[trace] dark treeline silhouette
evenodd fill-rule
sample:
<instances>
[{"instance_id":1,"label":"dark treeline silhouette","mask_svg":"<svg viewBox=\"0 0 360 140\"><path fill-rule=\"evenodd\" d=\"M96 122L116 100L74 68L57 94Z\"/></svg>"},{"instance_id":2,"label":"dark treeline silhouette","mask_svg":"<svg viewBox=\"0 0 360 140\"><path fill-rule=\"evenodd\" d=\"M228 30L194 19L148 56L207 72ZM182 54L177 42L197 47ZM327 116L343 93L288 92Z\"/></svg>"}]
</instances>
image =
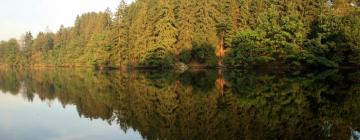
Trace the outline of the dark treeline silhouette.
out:
<instances>
[{"instance_id":1,"label":"dark treeline silhouette","mask_svg":"<svg viewBox=\"0 0 360 140\"><path fill-rule=\"evenodd\" d=\"M129 5L122 1L114 13L108 9L103 12L94 12L86 13L77 17L72 27L61 26L59 30L55 32L46 31L34 36L29 32L25 33L20 41L13 39L0 42L0 64L22 66L93 66L98 68L107 67L137 67L168 68L173 67L180 62L192 66L212 67L216 66L237 67L268 64L273 66L282 65L331 67L350 66L360 66L360 32L359 0L137 0Z\"/></svg>"},{"instance_id":2,"label":"dark treeline silhouette","mask_svg":"<svg viewBox=\"0 0 360 140\"><path fill-rule=\"evenodd\" d=\"M280 72L226 71L224 75L219 75L218 71L202 71L186 72L180 75L175 73L141 72L121 73L116 71L106 72L98 72L89 70L49 69L16 70L6 69L0 69L0 90L4 93L21 95L31 102L37 95L43 101L58 99L64 106L69 105L75 105L80 116L91 119L100 119L119 126L125 131L131 127L140 132L145 139L153 139L350 139L352 132L360 129L359 119L360 99L358 95L360 91L360 73L356 71L341 72L336 70L310 73L301 72L285 73Z\"/></svg>"}]
</instances>

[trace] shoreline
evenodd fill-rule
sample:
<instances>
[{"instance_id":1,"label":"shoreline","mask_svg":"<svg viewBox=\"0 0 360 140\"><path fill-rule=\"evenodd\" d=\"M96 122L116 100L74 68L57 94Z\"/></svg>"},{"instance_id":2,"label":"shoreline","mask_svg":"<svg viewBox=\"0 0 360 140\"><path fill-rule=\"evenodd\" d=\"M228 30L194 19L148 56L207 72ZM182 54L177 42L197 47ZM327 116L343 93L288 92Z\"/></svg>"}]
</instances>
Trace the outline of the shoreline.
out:
<instances>
[{"instance_id":1,"label":"shoreline","mask_svg":"<svg viewBox=\"0 0 360 140\"><path fill-rule=\"evenodd\" d=\"M255 70L271 70L290 71L295 70L295 71L324 70L329 70L333 69L344 70L351 70L360 69L360 66L341 66L332 68L322 67L316 67L303 65L299 66L283 65L259 65L243 66L233 67L209 66L201 65L203 66L195 65L188 65L189 68L186 70ZM158 68L154 67L138 66L134 67L124 66L101 66L79 65L38 65L40 64L25 66L13 65L11 66L7 64L0 64L0 69L6 68L27 69L52 69L56 68L75 69L90 69L102 71L115 70L125 71L138 70L160 71L177 70L176 68Z\"/></svg>"}]
</instances>

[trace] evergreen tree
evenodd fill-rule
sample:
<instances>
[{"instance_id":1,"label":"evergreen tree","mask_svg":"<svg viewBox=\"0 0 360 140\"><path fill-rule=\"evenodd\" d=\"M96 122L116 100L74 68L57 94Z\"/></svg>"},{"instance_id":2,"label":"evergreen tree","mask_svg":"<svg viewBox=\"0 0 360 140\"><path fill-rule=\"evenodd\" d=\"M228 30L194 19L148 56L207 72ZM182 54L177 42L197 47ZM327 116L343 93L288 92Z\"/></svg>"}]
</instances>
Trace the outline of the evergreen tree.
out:
<instances>
[{"instance_id":1,"label":"evergreen tree","mask_svg":"<svg viewBox=\"0 0 360 140\"><path fill-rule=\"evenodd\" d=\"M220 13L218 9L217 8L217 2L214 0L197 0L196 3L195 14L196 18L195 27L195 36L193 41L198 42L208 42L212 44L214 44L218 43L218 39L216 31L216 27L218 19L220 15Z\"/></svg>"},{"instance_id":2,"label":"evergreen tree","mask_svg":"<svg viewBox=\"0 0 360 140\"><path fill-rule=\"evenodd\" d=\"M191 0L177 0L177 9L176 17L175 15L178 25L178 32L179 30L178 37L176 46L177 50L177 53L179 53L183 50L191 50L192 48L192 42L194 38L194 36L196 20L194 8L195 8L195 1Z\"/></svg>"},{"instance_id":3,"label":"evergreen tree","mask_svg":"<svg viewBox=\"0 0 360 140\"><path fill-rule=\"evenodd\" d=\"M237 20L239 24L238 25L240 30L249 29L250 27L250 20L252 17L250 9L251 7L251 0L242 0L238 3L240 3L238 7L238 16L236 20Z\"/></svg>"},{"instance_id":4,"label":"evergreen tree","mask_svg":"<svg viewBox=\"0 0 360 140\"><path fill-rule=\"evenodd\" d=\"M175 46L176 41L177 43L178 32L175 18L174 16L172 3L171 3L167 0L159 0L159 7L161 7L156 19L155 24L154 36L155 38L155 46L161 46L165 48L167 50L173 53L176 51Z\"/></svg>"},{"instance_id":5,"label":"evergreen tree","mask_svg":"<svg viewBox=\"0 0 360 140\"><path fill-rule=\"evenodd\" d=\"M122 65L122 63L126 63L125 60L128 59L129 50L128 46L129 40L129 31L128 12L128 5L124 2L126 1L122 0L119 5L117 10L115 13L112 36L114 37L115 42L113 43L113 47L114 47L112 51L111 59L115 64L116 65Z\"/></svg>"},{"instance_id":6,"label":"evergreen tree","mask_svg":"<svg viewBox=\"0 0 360 140\"><path fill-rule=\"evenodd\" d=\"M335 14L338 15L343 15L341 16L347 15L350 11L352 7L351 4L351 0L332 0L332 7L333 9Z\"/></svg>"}]
</instances>

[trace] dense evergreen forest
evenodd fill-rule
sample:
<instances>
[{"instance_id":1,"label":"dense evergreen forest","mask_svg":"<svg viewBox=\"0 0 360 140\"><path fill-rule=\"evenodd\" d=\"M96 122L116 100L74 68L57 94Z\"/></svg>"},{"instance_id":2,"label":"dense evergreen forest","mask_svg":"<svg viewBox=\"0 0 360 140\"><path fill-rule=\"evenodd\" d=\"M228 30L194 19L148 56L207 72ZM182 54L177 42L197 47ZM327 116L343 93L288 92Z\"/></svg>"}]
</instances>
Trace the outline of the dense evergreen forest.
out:
<instances>
[{"instance_id":1,"label":"dense evergreen forest","mask_svg":"<svg viewBox=\"0 0 360 140\"><path fill-rule=\"evenodd\" d=\"M138 67L169 68L180 62L192 66L198 66L213 67L217 66L236 67L267 64L278 65L331 67L360 66L360 0L245 0L137 0L129 5L122 1L119 5L117 11L112 12L108 9L103 12L92 12L81 15L76 18L74 26L70 27L61 26L57 32L41 32L34 37L30 32L25 33L21 40L12 39L0 42L0 63L4 65L25 66L84 66L107 67L125 67L129 66Z\"/></svg>"}]
</instances>

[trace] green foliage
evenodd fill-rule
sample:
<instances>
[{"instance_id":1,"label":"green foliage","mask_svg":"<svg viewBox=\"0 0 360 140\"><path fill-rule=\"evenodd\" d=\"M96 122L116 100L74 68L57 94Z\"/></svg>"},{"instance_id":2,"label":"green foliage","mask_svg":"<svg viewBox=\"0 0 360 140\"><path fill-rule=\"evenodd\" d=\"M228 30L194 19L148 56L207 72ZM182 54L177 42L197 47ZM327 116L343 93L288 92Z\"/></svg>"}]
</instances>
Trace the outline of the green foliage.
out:
<instances>
[{"instance_id":1,"label":"green foliage","mask_svg":"<svg viewBox=\"0 0 360 140\"><path fill-rule=\"evenodd\" d=\"M194 42L193 45L192 56L194 61L195 61L202 64L206 64L208 66L216 66L216 63L217 59L215 54L215 50L213 46L209 43L208 42L204 42L200 43Z\"/></svg>"},{"instance_id":2,"label":"green foliage","mask_svg":"<svg viewBox=\"0 0 360 140\"><path fill-rule=\"evenodd\" d=\"M234 41L232 47L233 47L227 54L225 58L225 61L226 65L231 66L237 67L238 66L245 66L251 64L268 62L274 60L274 58L272 58L270 54L269 47L262 45L262 41L264 37L264 35L259 32L258 32L251 30L244 30L246 31L239 32Z\"/></svg>"},{"instance_id":3,"label":"green foliage","mask_svg":"<svg viewBox=\"0 0 360 140\"><path fill-rule=\"evenodd\" d=\"M195 8L195 4L194 0L176 0L174 11L177 22L179 34L178 35L176 47L178 50L187 49L187 50L192 49L192 43L195 31L196 18L195 15L196 11L194 10Z\"/></svg>"},{"instance_id":4,"label":"green foliage","mask_svg":"<svg viewBox=\"0 0 360 140\"><path fill-rule=\"evenodd\" d=\"M307 42L305 45L306 50L310 53L309 54L307 57L306 63L317 66L321 65L327 67L338 67L338 64L335 62L330 60L329 58L330 50L328 47L328 46L322 44L320 38L318 38Z\"/></svg>"},{"instance_id":5,"label":"green foliage","mask_svg":"<svg viewBox=\"0 0 360 140\"><path fill-rule=\"evenodd\" d=\"M17 63L17 58L19 51L20 47L16 39L10 39L9 41L5 42L6 41L1 41L0 44L0 62L3 64L12 65L16 65Z\"/></svg>"},{"instance_id":6,"label":"green foliage","mask_svg":"<svg viewBox=\"0 0 360 140\"><path fill-rule=\"evenodd\" d=\"M318 29L315 31L316 36L308 42L305 46L308 51L310 55L308 60L311 64L318 65L324 65L328 67L337 67L340 65L359 65L359 48L360 40L359 42L360 35L359 31L360 19L360 13L357 11L355 11L350 14L346 16L329 15L322 23L317 24L315 29Z\"/></svg>"},{"instance_id":7,"label":"green foliage","mask_svg":"<svg viewBox=\"0 0 360 140\"><path fill-rule=\"evenodd\" d=\"M175 44L177 40L178 32L176 23L175 18L173 12L173 8L171 3L167 0L159 0L159 6L161 10L159 12L157 16L157 21L155 21L155 31L154 29L155 44L158 45L162 46L166 48L166 50L173 52L177 51L179 51L175 49Z\"/></svg>"},{"instance_id":8,"label":"green foliage","mask_svg":"<svg viewBox=\"0 0 360 140\"><path fill-rule=\"evenodd\" d=\"M168 51L163 47L159 46L149 51L146 56L144 62L142 62L142 65L147 67L154 68L162 69L171 68L173 63L173 61L171 57L171 53Z\"/></svg>"},{"instance_id":9,"label":"green foliage","mask_svg":"<svg viewBox=\"0 0 360 140\"><path fill-rule=\"evenodd\" d=\"M322 0L278 0L274 1L258 0L139 0L129 5L122 0L119 5L117 10L113 13L108 9L102 12L91 12L77 16L73 27L61 26L56 33L47 32L40 32L34 39L29 31L21 38L18 49L9 48L8 42L2 42L0 62L15 65L88 66L113 67L144 67L148 65L163 66L163 63L170 66L179 61L192 65L212 66L223 65L222 61L225 61L226 66L232 66L236 67L257 64L273 63L281 65L310 65L330 67L337 67L345 65L360 66L359 31L359 7L353 1L341 0L332 1ZM155 55L165 53L167 57ZM13 42L12 46L16 46Z\"/></svg>"},{"instance_id":10,"label":"green foliage","mask_svg":"<svg viewBox=\"0 0 360 140\"><path fill-rule=\"evenodd\" d=\"M213 67L217 65L217 58L216 56L214 47L209 43L207 42L200 42L202 43L193 42L192 45L191 49L185 49L180 52L179 56L179 60L184 63L187 64L193 64L211 67Z\"/></svg>"},{"instance_id":11,"label":"green foliage","mask_svg":"<svg viewBox=\"0 0 360 140\"><path fill-rule=\"evenodd\" d=\"M255 29L251 29L241 30L235 38L232 45L232 48L226 57L225 62L226 60L227 65L234 66L253 64L259 63L263 63L276 60L279 63L285 63L289 62L294 63L299 59L302 52L302 45L304 38L304 28L302 22L298 18L299 16L296 11L293 10L293 6L290 2L287 7L286 15L281 16L279 11L275 5L271 5L269 9L260 15L257 22L258 24Z\"/></svg>"},{"instance_id":12,"label":"green foliage","mask_svg":"<svg viewBox=\"0 0 360 140\"><path fill-rule=\"evenodd\" d=\"M179 55L180 59L180 61L186 64L189 64L191 62L192 58L192 51L187 49L186 50L182 50Z\"/></svg>"}]
</instances>

